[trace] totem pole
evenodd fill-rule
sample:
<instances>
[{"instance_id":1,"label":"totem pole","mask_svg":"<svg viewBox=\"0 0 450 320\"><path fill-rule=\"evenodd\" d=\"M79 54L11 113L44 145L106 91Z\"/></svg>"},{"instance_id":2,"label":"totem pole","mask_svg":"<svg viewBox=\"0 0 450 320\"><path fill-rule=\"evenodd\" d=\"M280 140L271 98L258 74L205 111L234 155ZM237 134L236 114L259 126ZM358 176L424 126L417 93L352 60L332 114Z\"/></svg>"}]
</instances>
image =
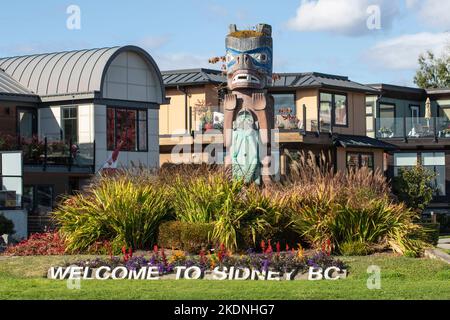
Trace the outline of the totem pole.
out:
<instances>
[{"instance_id":1,"label":"totem pole","mask_svg":"<svg viewBox=\"0 0 450 320\"><path fill-rule=\"evenodd\" d=\"M254 30L237 30L236 25L231 25L229 34L226 39L226 49L227 83L230 93L224 97L224 144L228 152L226 164L232 166L233 178L238 179L244 179L247 183L254 182L258 184L262 182L266 184L271 182L271 175L269 170L271 163L271 132L274 124L273 97L267 93L267 86L272 85L273 52L272 27L266 24L258 24Z\"/></svg>"}]
</instances>

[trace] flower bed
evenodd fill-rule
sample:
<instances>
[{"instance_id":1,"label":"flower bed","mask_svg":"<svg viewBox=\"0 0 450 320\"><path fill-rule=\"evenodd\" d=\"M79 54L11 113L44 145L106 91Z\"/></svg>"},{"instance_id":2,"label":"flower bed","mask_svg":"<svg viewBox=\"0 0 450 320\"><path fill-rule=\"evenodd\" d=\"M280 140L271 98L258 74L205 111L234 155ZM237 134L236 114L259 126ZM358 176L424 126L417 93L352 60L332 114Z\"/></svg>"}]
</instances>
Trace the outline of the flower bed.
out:
<instances>
[{"instance_id":1,"label":"flower bed","mask_svg":"<svg viewBox=\"0 0 450 320\"><path fill-rule=\"evenodd\" d=\"M35 234L31 235L28 239L21 242L16 245L8 247L4 253L4 255L19 256L29 256L52 255L62 255L65 253L66 249L64 242L56 231L55 233L51 233Z\"/></svg>"},{"instance_id":2,"label":"flower bed","mask_svg":"<svg viewBox=\"0 0 450 320\"><path fill-rule=\"evenodd\" d=\"M256 270L265 275L269 272L275 272L282 276L288 274L294 275L291 279L303 279L305 274L310 268L326 270L328 268L333 267L343 271L346 267L343 262L331 256L325 252L317 252L309 256L305 256L303 249L293 250L281 252L274 252L256 253L250 250L246 255L234 255L225 250L223 246L216 252L207 252L201 251L199 255L187 255L182 251L173 250L168 258L164 249L159 249L155 246L153 253L147 256L144 255L134 256L131 250L122 249L124 253L123 257L112 256L108 259L97 258L92 260L84 260L66 264L64 268L81 267L83 270L88 269L93 273L100 268L108 268L110 271L118 268L125 268L122 272L126 270L129 272L133 271L138 272L144 268L156 268L158 275L162 279L173 279L175 274L179 268L185 268L198 267L205 279L213 279L212 275L213 271L222 270ZM52 277L49 272L48 277L54 279L58 277Z\"/></svg>"}]
</instances>

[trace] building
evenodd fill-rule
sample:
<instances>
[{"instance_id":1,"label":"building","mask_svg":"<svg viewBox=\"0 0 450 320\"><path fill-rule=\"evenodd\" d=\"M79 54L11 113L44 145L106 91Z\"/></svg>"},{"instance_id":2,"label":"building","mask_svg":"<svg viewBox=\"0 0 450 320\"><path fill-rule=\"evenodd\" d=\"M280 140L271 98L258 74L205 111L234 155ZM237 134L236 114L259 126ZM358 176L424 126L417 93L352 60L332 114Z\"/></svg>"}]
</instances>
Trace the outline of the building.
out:
<instances>
[{"instance_id":1,"label":"building","mask_svg":"<svg viewBox=\"0 0 450 320\"><path fill-rule=\"evenodd\" d=\"M282 73L269 90L275 100L275 127L280 130L276 140L279 146L279 152L275 157L278 164L278 173L282 175L286 174L287 162L285 151L305 150L314 152L317 156L322 152L331 155L331 160L336 170L345 170L349 167L367 166L376 169L385 170L385 152L394 149L394 145L366 136L366 96L379 95L377 89L351 81L347 77L317 73ZM192 69L162 72L167 94L170 99L170 104L161 106L160 115L160 164L182 161L193 162L221 161L224 153L222 142L222 98L226 90L226 80L221 71L206 69ZM188 155L181 159L178 154Z\"/></svg>"},{"instance_id":2,"label":"building","mask_svg":"<svg viewBox=\"0 0 450 320\"><path fill-rule=\"evenodd\" d=\"M103 166L119 142L123 141L118 165L142 164L151 167L159 167L159 106L167 102L162 77L158 67L150 55L141 48L133 46L117 47L33 55L0 59L0 153L21 151L23 160L22 185L12 190L3 183L0 193L0 210L18 224L23 225L23 216L27 216L28 228L21 226L21 236L41 230L48 222L48 215L60 195L70 194L85 185ZM5 201L11 194L15 194L16 201ZM9 177L1 176L3 182Z\"/></svg>"},{"instance_id":3,"label":"building","mask_svg":"<svg viewBox=\"0 0 450 320\"><path fill-rule=\"evenodd\" d=\"M449 211L450 195L450 89L436 89L428 90L384 84L369 85L379 91L379 95L372 95L367 97L366 105L367 135L395 145L398 149L390 155L387 160L388 169L387 174L391 179L398 174L399 169L414 166L420 163L436 173L435 185L437 189L433 202L427 210L439 213Z\"/></svg>"}]
</instances>

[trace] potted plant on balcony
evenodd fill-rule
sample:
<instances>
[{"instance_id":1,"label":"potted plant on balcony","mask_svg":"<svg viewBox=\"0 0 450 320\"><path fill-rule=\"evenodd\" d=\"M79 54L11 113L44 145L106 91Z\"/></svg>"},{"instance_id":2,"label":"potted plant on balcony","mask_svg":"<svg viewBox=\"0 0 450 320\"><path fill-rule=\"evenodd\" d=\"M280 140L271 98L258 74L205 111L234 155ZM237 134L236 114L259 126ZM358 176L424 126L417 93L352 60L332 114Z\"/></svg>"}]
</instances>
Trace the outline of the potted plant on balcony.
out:
<instances>
[{"instance_id":1,"label":"potted plant on balcony","mask_svg":"<svg viewBox=\"0 0 450 320\"><path fill-rule=\"evenodd\" d=\"M9 135L4 135L0 136L0 151L12 151L17 148L17 141L13 136Z\"/></svg>"},{"instance_id":2,"label":"potted plant on balcony","mask_svg":"<svg viewBox=\"0 0 450 320\"><path fill-rule=\"evenodd\" d=\"M22 139L22 143L21 141L24 157L27 161L39 162L41 158L45 152L45 143L38 138L37 136L34 136L30 139Z\"/></svg>"},{"instance_id":3,"label":"potted plant on balcony","mask_svg":"<svg viewBox=\"0 0 450 320\"><path fill-rule=\"evenodd\" d=\"M442 129L441 133L444 137L449 138L450 138L450 128L447 128L443 130Z\"/></svg>"},{"instance_id":4,"label":"potted plant on balcony","mask_svg":"<svg viewBox=\"0 0 450 320\"><path fill-rule=\"evenodd\" d=\"M57 154L64 155L68 154L69 149L69 145L67 144L63 141L55 141L51 143L49 147L49 151L54 154Z\"/></svg>"},{"instance_id":5,"label":"potted plant on balcony","mask_svg":"<svg viewBox=\"0 0 450 320\"><path fill-rule=\"evenodd\" d=\"M382 138L388 138L392 136L393 135L393 131L389 128L385 127L383 127L379 130L379 134L380 133Z\"/></svg>"},{"instance_id":6,"label":"potted plant on balcony","mask_svg":"<svg viewBox=\"0 0 450 320\"><path fill-rule=\"evenodd\" d=\"M202 126L204 131L206 131L214 129L214 124L213 113L209 110L201 117Z\"/></svg>"}]
</instances>

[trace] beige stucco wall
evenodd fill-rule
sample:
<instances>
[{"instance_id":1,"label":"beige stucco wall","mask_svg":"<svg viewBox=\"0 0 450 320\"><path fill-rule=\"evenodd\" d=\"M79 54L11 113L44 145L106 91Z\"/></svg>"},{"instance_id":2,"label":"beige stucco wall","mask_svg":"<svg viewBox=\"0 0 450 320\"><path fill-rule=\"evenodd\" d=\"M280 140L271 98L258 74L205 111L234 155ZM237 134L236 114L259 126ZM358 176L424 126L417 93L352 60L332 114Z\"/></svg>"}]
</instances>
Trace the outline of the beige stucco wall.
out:
<instances>
[{"instance_id":1,"label":"beige stucco wall","mask_svg":"<svg viewBox=\"0 0 450 320\"><path fill-rule=\"evenodd\" d=\"M307 106L306 107L306 120L307 126L306 128L309 132L311 129L311 120L317 120L318 116L318 112L317 108L318 104L318 89L308 89L304 90L296 90L296 100L297 118L303 122L303 105Z\"/></svg>"},{"instance_id":2,"label":"beige stucco wall","mask_svg":"<svg viewBox=\"0 0 450 320\"><path fill-rule=\"evenodd\" d=\"M348 101L348 127L341 127L333 126L333 132L336 133L352 135L359 135L366 136L365 107L365 93L359 93L340 91L336 91L336 93L346 93ZM306 116L307 130L311 131L311 121L318 121L318 111L319 95L320 91L317 89L301 89L296 91L296 100L297 118L303 122L303 105L306 105ZM334 91L326 90L326 92L332 92Z\"/></svg>"},{"instance_id":3,"label":"beige stucco wall","mask_svg":"<svg viewBox=\"0 0 450 320\"><path fill-rule=\"evenodd\" d=\"M336 158L337 164L337 170L347 170L346 159L347 152L373 153L374 155L374 168L375 170L380 169L383 173L384 169L384 152L385 151L376 149L358 148L344 148L341 147L337 148Z\"/></svg>"},{"instance_id":4,"label":"beige stucco wall","mask_svg":"<svg viewBox=\"0 0 450 320\"><path fill-rule=\"evenodd\" d=\"M186 116L188 120L188 127L193 130L197 130L200 122L200 116L195 110L197 104L203 101L206 105L210 105L213 112L217 111L221 112L221 108L219 105L218 92L214 85L204 85L200 86L186 88L187 92L187 99L188 113L186 113L185 102L185 94L175 88L166 89L166 95L170 100L170 104L166 105L161 105L160 114L159 112L160 135L165 135L185 133L186 131ZM189 118L189 112L193 112L191 118Z\"/></svg>"},{"instance_id":5,"label":"beige stucco wall","mask_svg":"<svg viewBox=\"0 0 450 320\"><path fill-rule=\"evenodd\" d=\"M366 97L364 93L357 93L347 92L348 114L348 127L334 127L332 132L342 134L355 135L366 136L366 126L365 103L366 105L365 97Z\"/></svg>"}]
</instances>

